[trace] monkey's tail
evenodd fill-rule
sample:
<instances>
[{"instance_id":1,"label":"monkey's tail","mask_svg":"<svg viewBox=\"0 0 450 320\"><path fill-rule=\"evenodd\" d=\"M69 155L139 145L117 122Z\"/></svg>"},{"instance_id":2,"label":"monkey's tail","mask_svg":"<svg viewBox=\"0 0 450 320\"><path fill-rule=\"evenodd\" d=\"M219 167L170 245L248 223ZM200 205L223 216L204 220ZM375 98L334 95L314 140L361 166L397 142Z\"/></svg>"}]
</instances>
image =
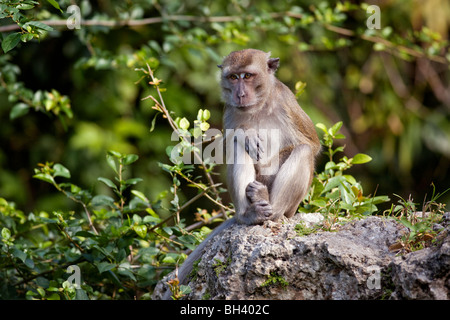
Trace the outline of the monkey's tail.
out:
<instances>
[{"instance_id":1,"label":"monkey's tail","mask_svg":"<svg viewBox=\"0 0 450 320\"><path fill-rule=\"evenodd\" d=\"M203 250L207 243L217 235L224 230L228 228L236 222L235 218L232 218L225 221L220 225L213 230L203 242L199 244L197 248L192 252L184 262L178 271L178 278L181 284L186 284L187 279L191 272L192 271L194 262L200 258L203 254ZM171 296L171 291L168 289L163 296L163 300L170 300Z\"/></svg>"}]
</instances>

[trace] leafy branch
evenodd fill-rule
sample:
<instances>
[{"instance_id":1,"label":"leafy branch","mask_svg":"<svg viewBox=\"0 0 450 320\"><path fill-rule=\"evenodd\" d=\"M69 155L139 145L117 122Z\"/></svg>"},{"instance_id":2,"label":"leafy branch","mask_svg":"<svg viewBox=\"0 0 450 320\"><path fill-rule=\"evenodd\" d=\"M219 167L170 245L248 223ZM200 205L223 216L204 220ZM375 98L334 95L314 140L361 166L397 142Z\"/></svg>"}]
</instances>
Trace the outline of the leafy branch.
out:
<instances>
[{"instance_id":1,"label":"leafy branch","mask_svg":"<svg viewBox=\"0 0 450 320\"><path fill-rule=\"evenodd\" d=\"M339 3L333 8L323 5L309 7L310 12L306 12L295 7L293 11L273 12L265 13L265 19L288 21L293 18L294 22L287 22L288 25L295 25L295 21L299 21L302 28L309 26L314 23L320 24L327 30L339 35L347 37L356 37L375 44L375 49L379 51L391 51L405 59L409 56L416 58L425 58L441 64L449 64L450 56L446 55L448 42L440 38L438 34L432 32L426 28L418 32L408 39L403 36L395 37L391 36L392 30L389 26L380 31L370 30L356 31L337 25L341 23L344 15L351 11L365 10L368 4L354 5L346 1L345 3ZM161 17L153 17L141 19L111 20L81 19L80 26L86 27L99 26L111 28L124 27L132 27L174 22L188 22L213 24L226 23L255 22L255 14L246 14L238 16L206 16L184 15L169 15L162 13ZM49 20L20 22L26 18L19 13L20 7L9 6L1 18L10 17L16 24L0 26L0 32L8 32L20 29L21 32L11 34L1 43L5 53L15 47L21 39L24 42L39 37L41 33L51 31L53 27L63 27L67 26L67 20ZM405 45L405 39L409 45L421 41L429 48L424 49L416 45L412 46ZM314 46L305 44L303 50L314 50ZM325 46L332 45L326 41Z\"/></svg>"},{"instance_id":2,"label":"leafy branch","mask_svg":"<svg viewBox=\"0 0 450 320\"><path fill-rule=\"evenodd\" d=\"M221 215L215 218L223 218L227 219L227 211L233 211L222 203L217 187L221 185L214 182L210 170L205 162L190 139L191 135L186 132L189 127L189 121L185 118L182 119L178 118L174 120L166 106L162 94L160 86L163 81L155 77L153 72L148 63L147 64L147 70L143 69L138 69L152 79L149 83L155 88L159 99L156 99L153 95L149 95L141 100L151 99L155 104L154 109L163 114L163 118L167 119L168 122L173 130L178 133L178 135L184 144L190 145L190 149L195 157L196 161L203 170L204 175L208 181L208 185L196 182L183 172L183 169L191 170L188 166L187 168L182 164L176 165L174 166L162 165L169 173L178 175L184 179L189 183L202 191L200 193L219 206L221 211ZM209 128L209 124L206 123L210 116L208 110L200 110L197 121L200 123L199 127L201 131L205 131ZM172 215L177 217L177 221L180 221L179 216L180 208L177 208L176 212ZM178 180L174 179L174 186L173 190L176 190ZM193 131L194 136L202 133L197 133ZM211 190L212 196L207 193Z\"/></svg>"}]
</instances>

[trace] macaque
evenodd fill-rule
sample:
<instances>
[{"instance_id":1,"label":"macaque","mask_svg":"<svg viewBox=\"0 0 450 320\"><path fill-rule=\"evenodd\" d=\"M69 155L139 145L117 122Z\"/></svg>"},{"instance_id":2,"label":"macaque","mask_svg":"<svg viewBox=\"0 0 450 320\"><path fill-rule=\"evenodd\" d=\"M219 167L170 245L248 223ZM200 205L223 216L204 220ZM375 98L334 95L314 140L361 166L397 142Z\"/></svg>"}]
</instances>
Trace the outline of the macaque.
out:
<instances>
[{"instance_id":1,"label":"macaque","mask_svg":"<svg viewBox=\"0 0 450 320\"><path fill-rule=\"evenodd\" d=\"M270 58L270 54L253 49L234 52L226 57L220 67L222 71L221 83L223 91L222 95L225 105L223 120L224 130L231 129L232 137L225 135L225 139L235 138L234 150L241 160L234 163L227 163L227 184L236 210L235 217L238 223L251 225L261 223L266 220L277 220L283 216L289 218L294 215L301 201L307 193L313 177L315 158L320 149L320 143L312 121L298 104L293 93L274 76L279 64L279 58ZM245 140L237 138L235 132L241 128L245 133Z\"/></svg>"},{"instance_id":2,"label":"macaque","mask_svg":"<svg viewBox=\"0 0 450 320\"><path fill-rule=\"evenodd\" d=\"M320 150L320 143L312 121L298 104L294 95L288 88L274 76L279 64L279 58L271 58L269 53L253 49L247 49L230 53L219 66L221 73L222 98L225 103L223 120L226 149L227 177L228 188L235 207L235 215L213 231L184 262L178 273L180 284L184 283L192 268L193 262L200 258L204 247L208 241L223 230L235 223L250 225L260 224L267 220L275 221L284 216L290 218L295 214L300 203L307 193L313 178L315 159ZM170 299L170 292L166 292L165 299Z\"/></svg>"}]
</instances>

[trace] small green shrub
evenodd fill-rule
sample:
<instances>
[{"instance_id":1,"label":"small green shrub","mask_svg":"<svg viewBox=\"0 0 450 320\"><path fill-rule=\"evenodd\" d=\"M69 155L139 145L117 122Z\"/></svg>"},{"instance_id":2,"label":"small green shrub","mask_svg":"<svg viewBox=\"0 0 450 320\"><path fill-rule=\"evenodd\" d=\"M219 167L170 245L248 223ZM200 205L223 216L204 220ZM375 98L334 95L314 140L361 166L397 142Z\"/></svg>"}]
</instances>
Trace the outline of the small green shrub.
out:
<instances>
[{"instance_id":1,"label":"small green shrub","mask_svg":"<svg viewBox=\"0 0 450 320\"><path fill-rule=\"evenodd\" d=\"M363 164L371 161L371 157L360 153L351 158L344 156L338 161L335 160L337 153L344 151L344 146L333 148L334 140L339 139L346 139L343 134L338 133L342 125L341 121L329 128L320 123L316 125L322 134L321 143L324 149L323 152L328 158L323 170L315 175L309 192L300 207L298 211L307 213L314 212L319 212L326 218L321 226L322 229L330 231L335 229L341 223L357 218L361 218L378 212L378 204L384 203L390 200L388 196L379 196L365 195L361 184L351 175L344 173L354 165L359 164ZM298 228L303 229L300 225Z\"/></svg>"}]
</instances>

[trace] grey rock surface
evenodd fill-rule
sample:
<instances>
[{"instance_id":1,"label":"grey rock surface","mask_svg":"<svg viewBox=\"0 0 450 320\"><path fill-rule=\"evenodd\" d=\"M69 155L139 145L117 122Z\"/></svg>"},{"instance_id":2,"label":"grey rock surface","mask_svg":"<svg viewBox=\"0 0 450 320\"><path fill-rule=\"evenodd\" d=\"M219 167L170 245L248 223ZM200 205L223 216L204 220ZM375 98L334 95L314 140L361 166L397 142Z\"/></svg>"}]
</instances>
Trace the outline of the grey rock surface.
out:
<instances>
[{"instance_id":1,"label":"grey rock surface","mask_svg":"<svg viewBox=\"0 0 450 320\"><path fill-rule=\"evenodd\" d=\"M338 232L319 232L303 236L296 234L295 225L304 220L309 227L321 219L311 214L302 214L288 220L277 222L266 221L263 225L251 226L235 225L224 231L207 244L201 260L195 270L195 275L190 281L191 293L183 298L190 299L337 299L450 299L450 239L447 224L445 234L436 246L398 256L389 251L389 246L397 242L407 229L392 219L373 217L353 221L340 228ZM165 282L175 275L172 273L158 284L153 295L154 300L160 298L166 289Z\"/></svg>"}]
</instances>

